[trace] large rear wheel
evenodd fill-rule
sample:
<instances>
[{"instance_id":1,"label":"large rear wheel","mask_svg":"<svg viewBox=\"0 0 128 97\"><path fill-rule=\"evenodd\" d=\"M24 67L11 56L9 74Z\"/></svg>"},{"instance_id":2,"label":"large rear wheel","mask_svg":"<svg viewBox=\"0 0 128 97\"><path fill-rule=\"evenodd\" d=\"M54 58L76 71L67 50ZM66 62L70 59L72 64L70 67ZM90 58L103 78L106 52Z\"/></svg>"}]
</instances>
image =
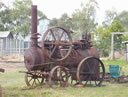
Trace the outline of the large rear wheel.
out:
<instances>
[{"instance_id":1,"label":"large rear wheel","mask_svg":"<svg viewBox=\"0 0 128 97\"><path fill-rule=\"evenodd\" d=\"M78 66L77 71L77 79L79 83L80 84L86 86L90 85L91 86L100 86L104 79L105 74L105 70L104 65L100 59L95 57L87 57L83 59Z\"/></svg>"}]
</instances>

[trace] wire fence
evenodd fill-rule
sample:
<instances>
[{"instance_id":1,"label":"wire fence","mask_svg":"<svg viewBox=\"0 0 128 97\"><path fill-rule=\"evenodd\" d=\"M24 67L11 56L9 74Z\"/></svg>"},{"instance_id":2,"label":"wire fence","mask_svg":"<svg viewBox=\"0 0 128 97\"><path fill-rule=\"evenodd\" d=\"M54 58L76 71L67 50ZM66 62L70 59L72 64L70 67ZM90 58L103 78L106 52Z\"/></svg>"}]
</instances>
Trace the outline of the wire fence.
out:
<instances>
[{"instance_id":1,"label":"wire fence","mask_svg":"<svg viewBox=\"0 0 128 97\"><path fill-rule=\"evenodd\" d=\"M0 50L0 56L13 55L23 55L25 51L27 48L6 48L8 49Z\"/></svg>"}]
</instances>

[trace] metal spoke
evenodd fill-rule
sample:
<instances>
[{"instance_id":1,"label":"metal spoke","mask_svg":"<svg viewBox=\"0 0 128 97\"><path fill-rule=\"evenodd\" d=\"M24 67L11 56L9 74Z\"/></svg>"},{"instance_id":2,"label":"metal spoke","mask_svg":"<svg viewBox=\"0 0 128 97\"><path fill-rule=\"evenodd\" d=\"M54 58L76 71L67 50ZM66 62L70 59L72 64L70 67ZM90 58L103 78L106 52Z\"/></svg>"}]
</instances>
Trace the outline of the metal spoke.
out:
<instances>
[{"instance_id":1,"label":"metal spoke","mask_svg":"<svg viewBox=\"0 0 128 97\"><path fill-rule=\"evenodd\" d=\"M32 78L27 82L29 82L34 78Z\"/></svg>"},{"instance_id":2,"label":"metal spoke","mask_svg":"<svg viewBox=\"0 0 128 97\"><path fill-rule=\"evenodd\" d=\"M50 55L50 57L51 57L56 49L56 46L55 46L52 51Z\"/></svg>"},{"instance_id":3,"label":"metal spoke","mask_svg":"<svg viewBox=\"0 0 128 97\"><path fill-rule=\"evenodd\" d=\"M59 42L60 41L64 33L64 31L63 31L60 36L59 38Z\"/></svg>"},{"instance_id":4,"label":"metal spoke","mask_svg":"<svg viewBox=\"0 0 128 97\"><path fill-rule=\"evenodd\" d=\"M53 29L50 30L53 37L56 42L56 38L52 30Z\"/></svg>"},{"instance_id":5,"label":"metal spoke","mask_svg":"<svg viewBox=\"0 0 128 97\"><path fill-rule=\"evenodd\" d=\"M87 61L86 61L89 71L91 71L91 69Z\"/></svg>"},{"instance_id":6,"label":"metal spoke","mask_svg":"<svg viewBox=\"0 0 128 97\"><path fill-rule=\"evenodd\" d=\"M39 85L41 83L37 77L37 81L39 82Z\"/></svg>"},{"instance_id":7,"label":"metal spoke","mask_svg":"<svg viewBox=\"0 0 128 97\"><path fill-rule=\"evenodd\" d=\"M60 55L62 56L60 57L64 57L62 51L61 53L61 49L58 47Z\"/></svg>"},{"instance_id":8,"label":"metal spoke","mask_svg":"<svg viewBox=\"0 0 128 97\"><path fill-rule=\"evenodd\" d=\"M89 74L87 77L87 80L85 84L84 85L84 86L87 85L87 84L89 80Z\"/></svg>"},{"instance_id":9,"label":"metal spoke","mask_svg":"<svg viewBox=\"0 0 128 97\"><path fill-rule=\"evenodd\" d=\"M34 80L32 84L33 87L35 80L35 79Z\"/></svg>"}]
</instances>

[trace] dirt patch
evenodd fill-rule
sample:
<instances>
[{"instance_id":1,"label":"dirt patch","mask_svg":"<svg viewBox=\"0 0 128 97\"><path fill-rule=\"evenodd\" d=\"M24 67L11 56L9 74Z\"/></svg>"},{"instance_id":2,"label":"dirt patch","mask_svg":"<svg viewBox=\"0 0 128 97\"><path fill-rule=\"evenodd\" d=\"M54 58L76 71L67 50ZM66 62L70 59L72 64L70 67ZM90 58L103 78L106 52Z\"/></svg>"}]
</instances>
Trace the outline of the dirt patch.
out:
<instances>
[{"instance_id":1,"label":"dirt patch","mask_svg":"<svg viewBox=\"0 0 128 97\"><path fill-rule=\"evenodd\" d=\"M0 63L0 68L5 69L5 72L10 71L18 71L24 69L25 69L25 67L24 63Z\"/></svg>"},{"instance_id":2,"label":"dirt patch","mask_svg":"<svg viewBox=\"0 0 128 97\"><path fill-rule=\"evenodd\" d=\"M12 61L13 62L18 61L22 61L23 62L24 61L24 57L20 55L10 55L8 56L0 56L0 61L4 62L5 61Z\"/></svg>"}]
</instances>

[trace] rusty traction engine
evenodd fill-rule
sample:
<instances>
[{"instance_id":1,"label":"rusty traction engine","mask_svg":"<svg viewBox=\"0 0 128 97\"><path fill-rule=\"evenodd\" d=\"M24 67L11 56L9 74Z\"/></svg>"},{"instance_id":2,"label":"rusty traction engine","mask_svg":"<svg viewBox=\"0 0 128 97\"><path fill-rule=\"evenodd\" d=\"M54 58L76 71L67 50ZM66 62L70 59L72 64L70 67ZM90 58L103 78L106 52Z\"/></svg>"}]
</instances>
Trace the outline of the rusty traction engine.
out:
<instances>
[{"instance_id":1,"label":"rusty traction engine","mask_svg":"<svg viewBox=\"0 0 128 97\"><path fill-rule=\"evenodd\" d=\"M38 37L36 36L40 35L37 32L37 6L32 6L32 25L31 40L31 44L28 50L27 49L24 55L24 62L26 67L28 71L26 72L25 73L25 81L28 86L33 86L40 85L46 82L47 82L50 87L56 86L60 86L63 87L67 86L68 80L70 79L71 83L74 79L76 82L76 84L79 84L83 86L91 85L96 86L100 86L104 79L105 71L104 65L99 58L99 54L97 50L98 49L92 48L92 46L89 37L91 36L87 35L84 39L73 42L69 32L65 29L61 27L52 27L47 30L44 34L42 38L41 46L39 46L37 41Z\"/></svg>"}]
</instances>

